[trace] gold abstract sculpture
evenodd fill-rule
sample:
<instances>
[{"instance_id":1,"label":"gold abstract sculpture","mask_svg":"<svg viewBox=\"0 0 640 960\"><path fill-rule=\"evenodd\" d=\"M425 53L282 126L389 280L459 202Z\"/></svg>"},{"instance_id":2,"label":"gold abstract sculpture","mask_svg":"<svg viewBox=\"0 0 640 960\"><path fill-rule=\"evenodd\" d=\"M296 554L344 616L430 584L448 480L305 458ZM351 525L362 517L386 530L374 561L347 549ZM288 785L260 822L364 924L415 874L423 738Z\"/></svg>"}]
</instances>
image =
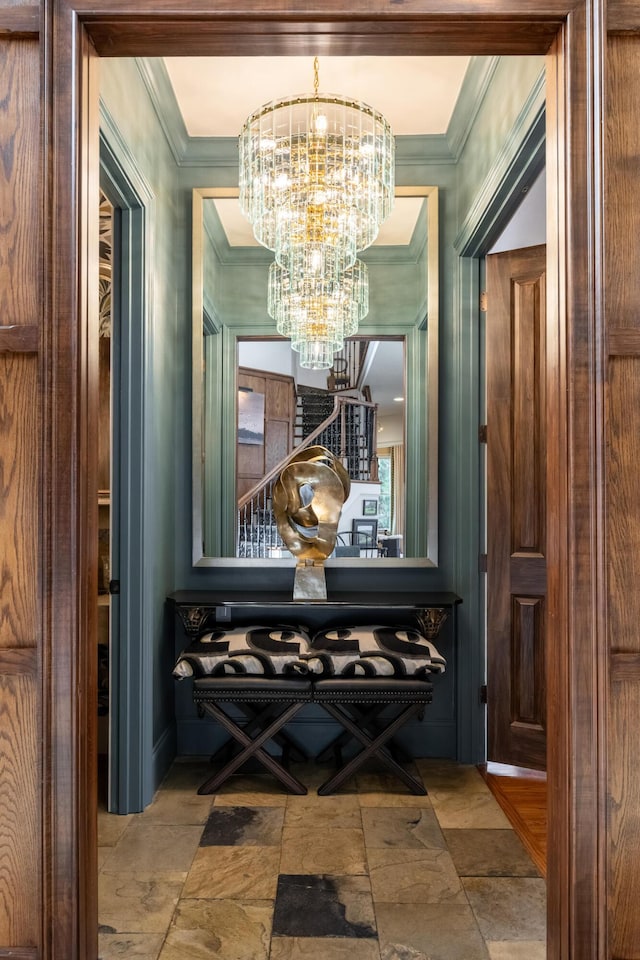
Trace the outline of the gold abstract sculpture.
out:
<instances>
[{"instance_id":1,"label":"gold abstract sculpture","mask_svg":"<svg viewBox=\"0 0 640 960\"><path fill-rule=\"evenodd\" d=\"M338 459L324 446L312 446L297 453L282 471L273 489L272 507L280 535L285 545L297 560L293 596L294 600L327 600L324 561L334 550L342 507L350 493L350 480L347 472Z\"/></svg>"}]
</instances>

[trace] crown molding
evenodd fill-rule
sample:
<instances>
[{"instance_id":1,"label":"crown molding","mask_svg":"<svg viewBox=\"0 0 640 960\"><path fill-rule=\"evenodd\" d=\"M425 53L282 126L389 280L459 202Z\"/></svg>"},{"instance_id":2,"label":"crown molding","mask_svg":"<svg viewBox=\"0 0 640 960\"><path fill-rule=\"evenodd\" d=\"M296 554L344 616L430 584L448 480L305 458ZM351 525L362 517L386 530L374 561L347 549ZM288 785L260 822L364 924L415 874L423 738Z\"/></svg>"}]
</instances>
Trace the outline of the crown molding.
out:
<instances>
[{"instance_id":1,"label":"crown molding","mask_svg":"<svg viewBox=\"0 0 640 960\"><path fill-rule=\"evenodd\" d=\"M513 211L513 198L530 187L543 169L545 162L546 128L546 105L545 72L543 68L534 84L499 154L479 190L454 243L455 248L461 256L478 256L486 239L496 240Z\"/></svg>"},{"instance_id":2,"label":"crown molding","mask_svg":"<svg viewBox=\"0 0 640 960\"><path fill-rule=\"evenodd\" d=\"M463 150L480 108L483 102L501 57L495 56L476 56L471 59L463 80L459 94L446 133L446 139L453 162L457 162Z\"/></svg>"},{"instance_id":3,"label":"crown molding","mask_svg":"<svg viewBox=\"0 0 640 960\"><path fill-rule=\"evenodd\" d=\"M239 168L238 141L236 137L190 137L187 131L164 62L162 58L137 58L136 63L157 117L177 165L183 167ZM473 57L465 74L459 95L446 134L396 136L396 167L413 166L427 163L456 164L487 91L500 57Z\"/></svg>"}]
</instances>

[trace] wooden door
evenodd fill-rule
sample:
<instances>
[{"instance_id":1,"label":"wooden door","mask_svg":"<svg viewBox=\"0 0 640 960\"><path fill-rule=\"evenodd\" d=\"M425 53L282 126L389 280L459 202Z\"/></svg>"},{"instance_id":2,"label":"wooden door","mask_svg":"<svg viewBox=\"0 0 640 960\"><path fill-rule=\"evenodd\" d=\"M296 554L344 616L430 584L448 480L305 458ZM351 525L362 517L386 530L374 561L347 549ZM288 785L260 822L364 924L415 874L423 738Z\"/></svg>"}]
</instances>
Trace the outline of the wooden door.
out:
<instances>
[{"instance_id":1,"label":"wooden door","mask_svg":"<svg viewBox=\"0 0 640 960\"><path fill-rule=\"evenodd\" d=\"M545 601L547 586L546 562L545 355L546 247L539 246L487 256L487 490L488 760L544 770L546 763Z\"/></svg>"}]
</instances>

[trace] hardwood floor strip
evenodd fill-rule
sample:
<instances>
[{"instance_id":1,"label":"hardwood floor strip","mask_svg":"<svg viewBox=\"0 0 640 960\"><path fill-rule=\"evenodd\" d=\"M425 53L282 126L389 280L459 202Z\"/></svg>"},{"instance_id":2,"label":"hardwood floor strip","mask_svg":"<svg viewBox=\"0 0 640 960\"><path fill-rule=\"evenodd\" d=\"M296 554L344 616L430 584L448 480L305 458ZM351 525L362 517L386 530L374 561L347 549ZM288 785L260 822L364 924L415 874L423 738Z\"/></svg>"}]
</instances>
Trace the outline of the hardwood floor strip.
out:
<instances>
[{"instance_id":1,"label":"hardwood floor strip","mask_svg":"<svg viewBox=\"0 0 640 960\"><path fill-rule=\"evenodd\" d=\"M546 773L498 764L489 764L479 766L481 774L543 877L547 875L547 796Z\"/></svg>"}]
</instances>

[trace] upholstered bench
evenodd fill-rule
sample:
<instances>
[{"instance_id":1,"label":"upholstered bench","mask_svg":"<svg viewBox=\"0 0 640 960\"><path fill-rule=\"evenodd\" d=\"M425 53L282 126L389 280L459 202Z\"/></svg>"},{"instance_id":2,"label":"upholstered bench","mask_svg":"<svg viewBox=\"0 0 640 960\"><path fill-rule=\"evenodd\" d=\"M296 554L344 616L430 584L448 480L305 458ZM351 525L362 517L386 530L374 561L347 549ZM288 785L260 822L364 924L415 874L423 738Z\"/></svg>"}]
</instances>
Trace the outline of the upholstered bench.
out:
<instances>
[{"instance_id":1,"label":"upholstered bench","mask_svg":"<svg viewBox=\"0 0 640 960\"><path fill-rule=\"evenodd\" d=\"M445 670L445 660L418 628L366 624L318 631L311 637L304 627L253 626L205 631L182 652L173 671L177 679L193 678L193 699L202 715L207 714L219 722L242 748L199 788L199 793L213 793L250 758L255 758L291 792L304 795L306 788L287 768L289 757L298 758L305 753L287 734L283 727L308 703L317 703L342 726L342 731L319 755L323 760L334 754L340 769L319 788L320 795L333 792L367 760L375 756L415 794L424 794L424 787L403 768L392 739L405 723L432 701L432 677ZM344 763L342 751L355 740L362 749ZM266 750L269 740L281 746L283 763ZM246 721L242 726L222 705L229 705L243 713ZM388 711L393 704L400 709Z\"/></svg>"}]
</instances>

